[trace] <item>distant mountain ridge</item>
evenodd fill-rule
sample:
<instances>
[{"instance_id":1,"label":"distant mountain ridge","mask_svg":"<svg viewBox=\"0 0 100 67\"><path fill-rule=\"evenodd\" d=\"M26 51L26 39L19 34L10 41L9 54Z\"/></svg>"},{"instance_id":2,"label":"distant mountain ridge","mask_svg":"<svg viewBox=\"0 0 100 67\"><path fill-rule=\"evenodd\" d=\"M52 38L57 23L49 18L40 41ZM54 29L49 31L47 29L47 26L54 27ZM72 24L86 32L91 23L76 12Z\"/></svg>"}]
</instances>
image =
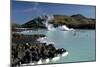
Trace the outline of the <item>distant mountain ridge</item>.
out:
<instances>
[{"instance_id":1,"label":"distant mountain ridge","mask_svg":"<svg viewBox=\"0 0 100 67\"><path fill-rule=\"evenodd\" d=\"M86 17L84 17L84 16L80 14L75 14L77 15L72 15L71 17L79 19L86 19Z\"/></svg>"},{"instance_id":2,"label":"distant mountain ridge","mask_svg":"<svg viewBox=\"0 0 100 67\"><path fill-rule=\"evenodd\" d=\"M96 21L96 19L90 18L88 18L80 14L76 14L76 15L69 16L63 15L53 15L54 18L51 20L47 22L54 25L54 27L56 27L60 25L66 25L71 28L82 29L95 29ZM43 21L45 21L47 19L46 16L40 16L42 17L38 17L27 22L21 25L23 28L37 28L35 29L40 28L44 28L45 29L46 28L44 24L43 25Z\"/></svg>"}]
</instances>

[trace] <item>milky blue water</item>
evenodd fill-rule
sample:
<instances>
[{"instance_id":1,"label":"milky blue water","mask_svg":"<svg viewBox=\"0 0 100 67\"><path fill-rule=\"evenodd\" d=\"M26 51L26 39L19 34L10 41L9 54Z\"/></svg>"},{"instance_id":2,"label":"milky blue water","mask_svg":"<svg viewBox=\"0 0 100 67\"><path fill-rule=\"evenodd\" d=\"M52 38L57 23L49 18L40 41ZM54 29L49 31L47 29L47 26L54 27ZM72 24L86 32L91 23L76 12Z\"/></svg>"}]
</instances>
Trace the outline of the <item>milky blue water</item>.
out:
<instances>
[{"instance_id":1,"label":"milky blue water","mask_svg":"<svg viewBox=\"0 0 100 67\"><path fill-rule=\"evenodd\" d=\"M52 30L51 31L43 30L37 30L39 31L24 32L22 33L30 35L37 34L45 34L47 36L48 40L49 41L53 41L55 43L55 47L60 48L66 48L64 49L68 50L69 54L66 56L55 62L49 62L52 63L58 63L69 62L73 62L88 61L95 61L95 30L83 30L69 31Z\"/></svg>"}]
</instances>

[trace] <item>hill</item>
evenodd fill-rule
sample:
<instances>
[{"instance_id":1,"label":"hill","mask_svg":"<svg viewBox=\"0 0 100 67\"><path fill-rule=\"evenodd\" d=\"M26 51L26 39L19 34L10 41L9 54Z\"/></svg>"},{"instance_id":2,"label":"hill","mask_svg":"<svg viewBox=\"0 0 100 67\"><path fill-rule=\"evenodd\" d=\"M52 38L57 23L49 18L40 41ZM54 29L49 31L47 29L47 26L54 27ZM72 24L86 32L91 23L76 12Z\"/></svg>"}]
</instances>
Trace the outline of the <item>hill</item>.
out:
<instances>
[{"instance_id":1,"label":"hill","mask_svg":"<svg viewBox=\"0 0 100 67\"><path fill-rule=\"evenodd\" d=\"M24 24L20 25L24 28L37 28L35 29L40 28L44 28L45 30L46 26L45 24L48 22L49 24L53 24L54 28L55 27L62 25L65 25L69 27L69 28L82 29L95 29L96 21L96 20L92 18L88 18L80 14L76 14L76 15L69 16L61 15L53 15L53 19L50 20L50 17L48 20L48 16L44 16L38 17L29 21Z\"/></svg>"}]
</instances>

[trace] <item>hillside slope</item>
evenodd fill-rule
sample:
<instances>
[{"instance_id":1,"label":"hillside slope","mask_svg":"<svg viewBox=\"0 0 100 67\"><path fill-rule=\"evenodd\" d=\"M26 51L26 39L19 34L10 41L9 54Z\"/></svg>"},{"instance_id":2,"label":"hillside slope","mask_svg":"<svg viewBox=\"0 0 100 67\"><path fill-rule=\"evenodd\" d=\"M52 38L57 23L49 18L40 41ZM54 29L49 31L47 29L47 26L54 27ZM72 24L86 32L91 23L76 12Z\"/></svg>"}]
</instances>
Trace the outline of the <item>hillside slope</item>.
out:
<instances>
[{"instance_id":1,"label":"hillside slope","mask_svg":"<svg viewBox=\"0 0 100 67\"><path fill-rule=\"evenodd\" d=\"M96 20L92 18L88 18L80 14L76 14L76 15L69 16L61 15L53 15L54 18L52 20L48 21L48 23L53 24L54 27L56 27L60 25L66 25L70 28L83 29L95 29L96 21ZM45 24L42 23L47 20L47 16L42 16L44 17L38 17L34 19L29 21L30 22L27 22L21 26L24 28L46 28Z\"/></svg>"}]
</instances>

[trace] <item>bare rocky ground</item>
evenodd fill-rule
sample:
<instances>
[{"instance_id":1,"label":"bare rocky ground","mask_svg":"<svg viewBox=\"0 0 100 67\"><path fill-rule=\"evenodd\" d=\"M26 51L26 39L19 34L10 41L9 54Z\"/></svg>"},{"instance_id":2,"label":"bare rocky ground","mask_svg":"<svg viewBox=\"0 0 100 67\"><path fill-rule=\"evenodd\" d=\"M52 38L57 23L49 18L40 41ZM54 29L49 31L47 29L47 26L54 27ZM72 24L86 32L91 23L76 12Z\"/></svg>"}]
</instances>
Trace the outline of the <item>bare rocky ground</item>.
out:
<instances>
[{"instance_id":1,"label":"bare rocky ground","mask_svg":"<svg viewBox=\"0 0 100 67\"><path fill-rule=\"evenodd\" d=\"M63 48L58 48L58 50L55 46L54 48L54 44L41 43L35 40L37 40L37 39L42 37L46 37L46 36L41 34L39 35L40 34L36 35L28 35L16 34L12 34L12 43L11 48L12 46L11 51L11 65L12 67L19 66L22 64L32 63L33 62L37 62L41 59L44 60L49 58L50 59L51 59L57 56L58 55L63 53L67 51Z\"/></svg>"}]
</instances>

